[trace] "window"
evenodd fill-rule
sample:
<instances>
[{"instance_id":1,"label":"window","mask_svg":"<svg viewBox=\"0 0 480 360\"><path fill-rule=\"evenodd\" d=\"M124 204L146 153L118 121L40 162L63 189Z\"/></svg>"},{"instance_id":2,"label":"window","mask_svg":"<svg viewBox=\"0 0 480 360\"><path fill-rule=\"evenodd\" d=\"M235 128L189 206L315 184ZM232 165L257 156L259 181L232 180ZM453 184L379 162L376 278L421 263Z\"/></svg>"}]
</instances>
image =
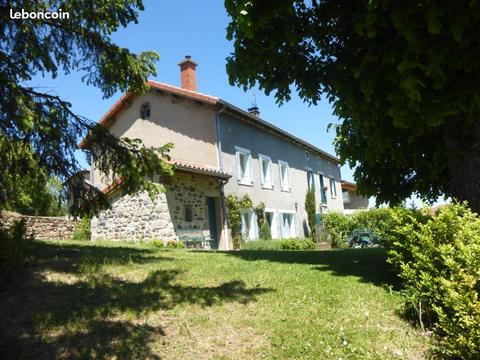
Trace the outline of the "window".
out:
<instances>
[{"instance_id":1,"label":"window","mask_svg":"<svg viewBox=\"0 0 480 360\"><path fill-rule=\"evenodd\" d=\"M193 220L193 213L191 205L185 205L185 221L188 222L192 222Z\"/></svg>"},{"instance_id":2,"label":"window","mask_svg":"<svg viewBox=\"0 0 480 360\"><path fill-rule=\"evenodd\" d=\"M258 238L258 226L256 213L253 209L249 209L244 211L241 215L241 228L242 238L245 240L253 240Z\"/></svg>"},{"instance_id":3,"label":"window","mask_svg":"<svg viewBox=\"0 0 480 360\"><path fill-rule=\"evenodd\" d=\"M336 188L335 184L335 180L334 178L330 178L330 194L332 198L336 198L337 196Z\"/></svg>"},{"instance_id":4,"label":"window","mask_svg":"<svg viewBox=\"0 0 480 360\"><path fill-rule=\"evenodd\" d=\"M261 184L263 188L272 189L273 187L273 182L271 168L271 158L267 156L260 154L259 154L261 178Z\"/></svg>"},{"instance_id":5,"label":"window","mask_svg":"<svg viewBox=\"0 0 480 360\"><path fill-rule=\"evenodd\" d=\"M293 212L282 212L281 214L280 212L281 224L281 237L285 239L291 238L295 238L296 236L295 221L295 213Z\"/></svg>"},{"instance_id":6,"label":"window","mask_svg":"<svg viewBox=\"0 0 480 360\"><path fill-rule=\"evenodd\" d=\"M281 186L281 190L284 191L289 191L291 190L289 178L289 168L288 163L283 161L279 160L278 165L279 163L280 180Z\"/></svg>"},{"instance_id":7,"label":"window","mask_svg":"<svg viewBox=\"0 0 480 360\"><path fill-rule=\"evenodd\" d=\"M307 172L307 182L308 190L312 190L315 191L315 184L314 177L312 169L307 168L306 170Z\"/></svg>"},{"instance_id":8,"label":"window","mask_svg":"<svg viewBox=\"0 0 480 360\"><path fill-rule=\"evenodd\" d=\"M265 209L265 216L269 226L271 234L272 239L276 239L279 237L277 227L278 227L277 222L278 222L277 218L277 214L274 209Z\"/></svg>"},{"instance_id":9,"label":"window","mask_svg":"<svg viewBox=\"0 0 480 360\"><path fill-rule=\"evenodd\" d=\"M150 104L147 102L146 102L142 104L140 111L140 115L141 119L146 119L150 118L151 109L150 108Z\"/></svg>"},{"instance_id":10,"label":"window","mask_svg":"<svg viewBox=\"0 0 480 360\"><path fill-rule=\"evenodd\" d=\"M324 179L324 175L323 174L319 174L320 189L321 195L321 201L323 204L327 203L327 195L325 189Z\"/></svg>"},{"instance_id":11,"label":"window","mask_svg":"<svg viewBox=\"0 0 480 360\"><path fill-rule=\"evenodd\" d=\"M253 183L251 173L251 154L249 150L238 147L236 147L237 173L238 183L244 185L252 185Z\"/></svg>"},{"instance_id":12,"label":"window","mask_svg":"<svg viewBox=\"0 0 480 360\"><path fill-rule=\"evenodd\" d=\"M344 191L342 192L343 198L344 205L345 204L349 204L351 203L350 194L348 191Z\"/></svg>"},{"instance_id":13,"label":"window","mask_svg":"<svg viewBox=\"0 0 480 360\"><path fill-rule=\"evenodd\" d=\"M310 157L310 155L308 151L305 151L305 155L306 159L309 159Z\"/></svg>"}]
</instances>

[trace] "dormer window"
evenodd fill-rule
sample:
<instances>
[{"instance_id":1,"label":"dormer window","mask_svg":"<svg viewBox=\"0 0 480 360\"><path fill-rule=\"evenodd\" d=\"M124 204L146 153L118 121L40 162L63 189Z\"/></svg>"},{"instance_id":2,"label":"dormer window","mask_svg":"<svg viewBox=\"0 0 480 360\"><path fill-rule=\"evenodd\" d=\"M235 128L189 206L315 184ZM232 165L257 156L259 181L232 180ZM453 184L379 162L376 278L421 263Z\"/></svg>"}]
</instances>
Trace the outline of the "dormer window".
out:
<instances>
[{"instance_id":1,"label":"dormer window","mask_svg":"<svg viewBox=\"0 0 480 360\"><path fill-rule=\"evenodd\" d=\"M148 119L150 118L151 110L149 102L144 102L141 107L140 114L141 119Z\"/></svg>"}]
</instances>

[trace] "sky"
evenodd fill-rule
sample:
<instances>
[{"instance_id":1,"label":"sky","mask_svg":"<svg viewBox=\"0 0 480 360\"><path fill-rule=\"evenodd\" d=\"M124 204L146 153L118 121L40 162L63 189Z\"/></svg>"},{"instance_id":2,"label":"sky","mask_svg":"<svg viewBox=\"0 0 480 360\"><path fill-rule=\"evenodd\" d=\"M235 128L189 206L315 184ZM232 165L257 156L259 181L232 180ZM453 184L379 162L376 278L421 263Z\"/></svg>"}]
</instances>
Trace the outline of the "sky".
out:
<instances>
[{"instance_id":1,"label":"sky","mask_svg":"<svg viewBox=\"0 0 480 360\"><path fill-rule=\"evenodd\" d=\"M139 13L138 24L132 23L113 34L111 39L118 45L129 49L135 53L152 50L160 54L160 59L157 63L157 75L151 79L179 86L180 78L178 63L188 54L199 64L197 68L197 91L219 97L243 109L250 107L255 96L262 118L334 155L334 128L327 132L328 123L338 123L338 119L332 115L332 109L328 101L322 101L316 106L309 106L296 96L292 96L292 100L280 107L275 102L273 95L267 96L257 89L245 91L240 88L229 85L225 67L227 58L233 51L233 44L226 39L226 30L229 20L223 5L223 1L213 0L195 1L191 0L181 1L168 1L144 0L145 10ZM81 82L82 73L74 73L67 75L60 75L55 79L36 77L31 84L57 94L72 104L73 111L97 122L121 95L120 93L104 100L101 91ZM352 181L352 171L347 167L341 167L342 179ZM78 158L82 165L88 167L80 152Z\"/></svg>"}]
</instances>

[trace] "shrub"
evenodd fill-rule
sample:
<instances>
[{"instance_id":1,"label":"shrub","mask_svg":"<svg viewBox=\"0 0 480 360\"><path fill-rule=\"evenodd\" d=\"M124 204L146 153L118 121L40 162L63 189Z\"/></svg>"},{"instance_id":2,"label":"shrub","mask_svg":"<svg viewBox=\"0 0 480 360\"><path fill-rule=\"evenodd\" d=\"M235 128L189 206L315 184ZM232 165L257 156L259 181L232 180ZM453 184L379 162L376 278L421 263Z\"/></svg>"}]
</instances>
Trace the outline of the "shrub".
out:
<instances>
[{"instance_id":1,"label":"shrub","mask_svg":"<svg viewBox=\"0 0 480 360\"><path fill-rule=\"evenodd\" d=\"M91 237L91 229L90 218L86 217L84 217L75 227L75 228L72 234L72 240L88 241Z\"/></svg>"},{"instance_id":2,"label":"shrub","mask_svg":"<svg viewBox=\"0 0 480 360\"><path fill-rule=\"evenodd\" d=\"M329 240L334 248L342 247L342 243L347 243L350 233L354 230L355 226L351 216L333 212L322 215L322 223L324 227L324 240Z\"/></svg>"},{"instance_id":3,"label":"shrub","mask_svg":"<svg viewBox=\"0 0 480 360\"><path fill-rule=\"evenodd\" d=\"M27 230L25 220L23 219L15 222L8 228L0 228L0 280L7 278L11 271L25 259L30 249L33 238L32 236L27 236Z\"/></svg>"},{"instance_id":4,"label":"shrub","mask_svg":"<svg viewBox=\"0 0 480 360\"><path fill-rule=\"evenodd\" d=\"M425 215L416 217L410 213L404 217L403 223L395 228L397 240L390 243L389 260L398 269L400 277L404 282L409 301L410 308L415 310L421 325L433 326L441 338L439 351L450 358L480 359L480 218L464 205L455 204L441 209L434 217Z\"/></svg>"},{"instance_id":5,"label":"shrub","mask_svg":"<svg viewBox=\"0 0 480 360\"><path fill-rule=\"evenodd\" d=\"M166 248L177 249L185 248L185 247L184 243L180 241L170 240L166 242Z\"/></svg>"},{"instance_id":6,"label":"shrub","mask_svg":"<svg viewBox=\"0 0 480 360\"><path fill-rule=\"evenodd\" d=\"M242 245L241 249L244 250L280 250L281 248L281 240L267 240L259 239L261 240L248 241L243 244Z\"/></svg>"},{"instance_id":7,"label":"shrub","mask_svg":"<svg viewBox=\"0 0 480 360\"><path fill-rule=\"evenodd\" d=\"M264 239L264 241L273 239L272 238L271 233L271 229L267 220L265 218L260 228L260 234L259 234L261 239Z\"/></svg>"},{"instance_id":8,"label":"shrub","mask_svg":"<svg viewBox=\"0 0 480 360\"><path fill-rule=\"evenodd\" d=\"M151 242L152 245L158 248L164 248L165 246L164 242L162 240L156 239Z\"/></svg>"},{"instance_id":9,"label":"shrub","mask_svg":"<svg viewBox=\"0 0 480 360\"><path fill-rule=\"evenodd\" d=\"M288 239L284 240L281 240L280 247L283 250L308 250L315 249L315 243L310 239Z\"/></svg>"},{"instance_id":10,"label":"shrub","mask_svg":"<svg viewBox=\"0 0 480 360\"><path fill-rule=\"evenodd\" d=\"M307 213L308 224L310 231L310 236L315 243L316 239L316 207L315 192L312 188L307 192L305 202L305 209Z\"/></svg>"}]
</instances>

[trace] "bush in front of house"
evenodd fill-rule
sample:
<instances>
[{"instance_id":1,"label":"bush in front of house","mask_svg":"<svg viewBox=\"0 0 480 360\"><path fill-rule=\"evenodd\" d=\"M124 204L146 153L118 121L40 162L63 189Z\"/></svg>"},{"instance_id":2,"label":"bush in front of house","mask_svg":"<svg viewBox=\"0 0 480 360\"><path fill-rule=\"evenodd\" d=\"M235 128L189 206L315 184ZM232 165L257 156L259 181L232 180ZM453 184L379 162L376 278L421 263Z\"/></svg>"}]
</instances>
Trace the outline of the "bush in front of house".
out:
<instances>
[{"instance_id":1,"label":"bush in front of house","mask_svg":"<svg viewBox=\"0 0 480 360\"><path fill-rule=\"evenodd\" d=\"M76 225L72 234L72 240L87 241L91 240L91 227L90 218L86 217L84 217Z\"/></svg>"},{"instance_id":2,"label":"bush in front of house","mask_svg":"<svg viewBox=\"0 0 480 360\"><path fill-rule=\"evenodd\" d=\"M29 252L33 238L32 236L27 236L27 231L25 219L23 219L14 222L9 228L0 228L0 280L6 279L11 273L13 269L24 261Z\"/></svg>"},{"instance_id":3,"label":"bush in front of house","mask_svg":"<svg viewBox=\"0 0 480 360\"><path fill-rule=\"evenodd\" d=\"M184 243L180 241L170 240L166 242L165 246L166 248L175 249L181 249L185 248L185 247Z\"/></svg>"},{"instance_id":4,"label":"bush in front of house","mask_svg":"<svg viewBox=\"0 0 480 360\"><path fill-rule=\"evenodd\" d=\"M440 337L439 352L443 357L465 359L480 359L480 218L464 205L456 204L442 208L435 216L430 216L427 220L410 215L404 218L402 224L394 228L396 240L389 243L389 260L397 269L401 278L404 282L408 309L413 313L422 326L433 328Z\"/></svg>"},{"instance_id":5,"label":"bush in front of house","mask_svg":"<svg viewBox=\"0 0 480 360\"><path fill-rule=\"evenodd\" d=\"M304 238L306 239L289 239L281 240L280 248L283 250L311 250L315 249L315 242L310 239Z\"/></svg>"},{"instance_id":6,"label":"bush in front of house","mask_svg":"<svg viewBox=\"0 0 480 360\"><path fill-rule=\"evenodd\" d=\"M165 243L162 240L156 239L151 242L151 244L155 247L159 248L163 248L165 247Z\"/></svg>"},{"instance_id":7,"label":"bush in front of house","mask_svg":"<svg viewBox=\"0 0 480 360\"><path fill-rule=\"evenodd\" d=\"M259 239L260 240L247 241L242 244L241 249L244 250L281 250L281 240Z\"/></svg>"},{"instance_id":8,"label":"bush in front of house","mask_svg":"<svg viewBox=\"0 0 480 360\"><path fill-rule=\"evenodd\" d=\"M327 213L322 216L322 221L324 228L324 239L331 241L332 247L339 248L348 248L348 241L351 234L355 229L368 229L378 238L381 245L388 247L388 244L396 239L396 229L405 223L410 221L410 217L420 222L426 222L430 216L428 208L424 211L420 210L409 209L401 207L395 207L393 208L376 208L358 211L349 215L345 215L335 212Z\"/></svg>"}]
</instances>

